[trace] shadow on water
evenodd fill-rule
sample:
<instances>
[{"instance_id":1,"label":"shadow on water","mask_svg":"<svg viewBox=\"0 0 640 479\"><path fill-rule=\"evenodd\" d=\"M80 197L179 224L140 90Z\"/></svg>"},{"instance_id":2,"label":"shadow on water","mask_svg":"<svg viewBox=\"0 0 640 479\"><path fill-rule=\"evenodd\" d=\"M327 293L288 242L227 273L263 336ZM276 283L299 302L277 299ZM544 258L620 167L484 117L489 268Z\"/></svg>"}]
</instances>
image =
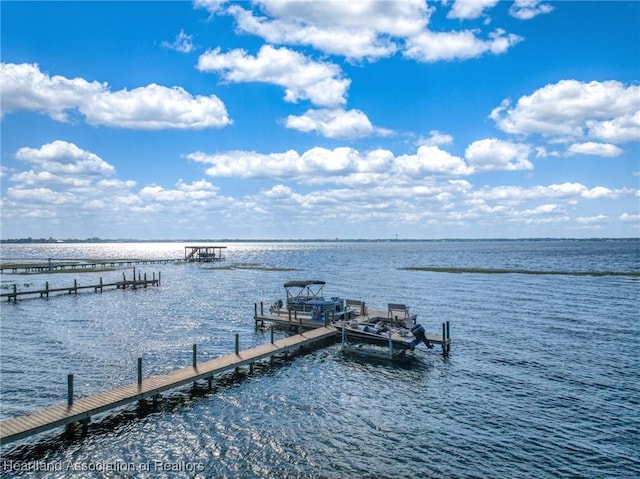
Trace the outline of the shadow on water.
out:
<instances>
[{"instance_id":1,"label":"shadow on water","mask_svg":"<svg viewBox=\"0 0 640 479\"><path fill-rule=\"evenodd\" d=\"M93 422L68 424L62 432L51 432L42 434L39 439L30 444L21 444L10 446L3 446L7 451L2 453L3 460L19 462L36 461L46 455L67 449L69 446L81 443L89 434L99 436L117 433L134 422L165 413L174 413L191 409L198 401L213 397L217 393L236 386L241 382L253 376L273 374L274 369L289 364L296 358L311 353L319 347L330 345L335 341L331 338L318 343L314 346L303 346L293 351L273 355L269 359L255 362L249 367L244 367L216 376L210 381L194 382L189 388L170 391L165 394L158 394L157 400L149 399L139 400L134 408L130 407L96 415Z\"/></svg>"}]
</instances>

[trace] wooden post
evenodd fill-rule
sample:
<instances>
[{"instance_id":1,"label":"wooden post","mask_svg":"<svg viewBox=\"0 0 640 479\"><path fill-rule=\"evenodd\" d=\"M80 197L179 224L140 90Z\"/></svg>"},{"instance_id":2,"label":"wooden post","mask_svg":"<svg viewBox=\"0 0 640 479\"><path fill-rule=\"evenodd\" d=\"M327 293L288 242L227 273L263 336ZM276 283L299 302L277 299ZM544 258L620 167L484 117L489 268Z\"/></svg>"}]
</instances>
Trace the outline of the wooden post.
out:
<instances>
[{"instance_id":1,"label":"wooden post","mask_svg":"<svg viewBox=\"0 0 640 479\"><path fill-rule=\"evenodd\" d=\"M103 290L103 280L101 276L100 278L100 291L102 294Z\"/></svg>"},{"instance_id":2,"label":"wooden post","mask_svg":"<svg viewBox=\"0 0 640 479\"><path fill-rule=\"evenodd\" d=\"M74 292L77 296L78 290L77 279L74 279Z\"/></svg>"},{"instance_id":3,"label":"wooden post","mask_svg":"<svg viewBox=\"0 0 640 479\"><path fill-rule=\"evenodd\" d=\"M446 321L446 326L447 344L447 355L450 351L450 322L448 321Z\"/></svg>"},{"instance_id":4,"label":"wooden post","mask_svg":"<svg viewBox=\"0 0 640 479\"><path fill-rule=\"evenodd\" d=\"M49 283L47 280L46 285L46 297L49 298Z\"/></svg>"},{"instance_id":5,"label":"wooden post","mask_svg":"<svg viewBox=\"0 0 640 479\"><path fill-rule=\"evenodd\" d=\"M302 334L302 317L298 318L298 333L301 334Z\"/></svg>"},{"instance_id":6,"label":"wooden post","mask_svg":"<svg viewBox=\"0 0 640 479\"><path fill-rule=\"evenodd\" d=\"M67 380L68 392L68 400L67 402L68 406L72 406L73 402L74 393L74 389L73 385L74 375L72 374L68 374Z\"/></svg>"},{"instance_id":7,"label":"wooden post","mask_svg":"<svg viewBox=\"0 0 640 479\"><path fill-rule=\"evenodd\" d=\"M239 333L236 333L235 336L235 354L238 355L239 353Z\"/></svg>"},{"instance_id":8,"label":"wooden post","mask_svg":"<svg viewBox=\"0 0 640 479\"><path fill-rule=\"evenodd\" d=\"M142 384L142 359L140 356L137 360L137 382L140 387Z\"/></svg>"},{"instance_id":9,"label":"wooden post","mask_svg":"<svg viewBox=\"0 0 640 479\"><path fill-rule=\"evenodd\" d=\"M442 323L442 352L443 356L446 356L447 354L446 339L446 323Z\"/></svg>"},{"instance_id":10,"label":"wooden post","mask_svg":"<svg viewBox=\"0 0 640 479\"><path fill-rule=\"evenodd\" d=\"M161 280L161 272L158 272L158 286L160 286Z\"/></svg>"},{"instance_id":11,"label":"wooden post","mask_svg":"<svg viewBox=\"0 0 640 479\"><path fill-rule=\"evenodd\" d=\"M271 337L271 344L275 343L274 342L274 335L273 324L271 328L270 327Z\"/></svg>"},{"instance_id":12,"label":"wooden post","mask_svg":"<svg viewBox=\"0 0 640 479\"><path fill-rule=\"evenodd\" d=\"M197 368L197 344L194 343L193 345L192 356L192 364L193 368Z\"/></svg>"},{"instance_id":13,"label":"wooden post","mask_svg":"<svg viewBox=\"0 0 640 479\"><path fill-rule=\"evenodd\" d=\"M264 316L264 304L261 300L260 304L261 316Z\"/></svg>"},{"instance_id":14,"label":"wooden post","mask_svg":"<svg viewBox=\"0 0 640 479\"><path fill-rule=\"evenodd\" d=\"M13 289L14 297L13 295L14 301L15 302L17 302L17 284L13 284ZM9 300L10 302L11 298L9 295Z\"/></svg>"},{"instance_id":15,"label":"wooden post","mask_svg":"<svg viewBox=\"0 0 640 479\"><path fill-rule=\"evenodd\" d=\"M257 311L257 303L254 303L254 317L256 325L257 327L257 320L258 316Z\"/></svg>"},{"instance_id":16,"label":"wooden post","mask_svg":"<svg viewBox=\"0 0 640 479\"><path fill-rule=\"evenodd\" d=\"M133 267L133 271L132 286L133 289L136 289L136 269L137 268Z\"/></svg>"},{"instance_id":17,"label":"wooden post","mask_svg":"<svg viewBox=\"0 0 640 479\"><path fill-rule=\"evenodd\" d=\"M147 273L145 272L143 277L144 279L144 287L147 288Z\"/></svg>"}]
</instances>

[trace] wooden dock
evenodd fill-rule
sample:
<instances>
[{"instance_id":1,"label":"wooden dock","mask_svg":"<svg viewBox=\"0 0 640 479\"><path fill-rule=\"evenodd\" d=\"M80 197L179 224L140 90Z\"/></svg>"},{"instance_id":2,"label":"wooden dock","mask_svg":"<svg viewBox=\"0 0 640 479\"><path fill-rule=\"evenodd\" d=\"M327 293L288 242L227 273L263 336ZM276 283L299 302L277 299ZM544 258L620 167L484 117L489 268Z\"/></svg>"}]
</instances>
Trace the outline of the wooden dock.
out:
<instances>
[{"instance_id":1,"label":"wooden dock","mask_svg":"<svg viewBox=\"0 0 640 479\"><path fill-rule=\"evenodd\" d=\"M236 352L202 363L197 363L197 350L194 344L192 365L164 375L142 379L142 360L138 358L138 382L75 400L73 396L73 376L70 375L68 386L68 400L66 404L61 404L23 416L5 420L0 423L0 444L6 444L62 426L78 422L87 424L92 416L147 398L157 399L162 392L202 380L212 380L215 375L247 365L278 354L288 353L301 347L307 346L338 335L338 329L331 327L323 327L305 333L274 341L272 336L271 342L240 352L238 336L236 333Z\"/></svg>"},{"instance_id":2,"label":"wooden dock","mask_svg":"<svg viewBox=\"0 0 640 479\"><path fill-rule=\"evenodd\" d=\"M185 251L184 262L216 262L226 260L221 250L226 249L226 246L185 246Z\"/></svg>"},{"instance_id":3,"label":"wooden dock","mask_svg":"<svg viewBox=\"0 0 640 479\"><path fill-rule=\"evenodd\" d=\"M254 304L254 320L256 327L265 327L265 322L269 322L276 326L287 330L300 332L317 328L331 326L341 329L339 323L335 321L335 316L325 316L323 320L312 319L311 314L307 312L286 310L286 308L273 310L265 312L264 302ZM348 316L353 318L357 318L359 322L365 323L371 320L390 318L393 325L393 306L404 306L402 305L389 304L390 309L387 311L371 310L361 301L346 300ZM442 335L430 334L425 335L429 342L441 346L443 355L448 355L451 348L450 325L448 321L442 323ZM409 341L405 338L394 334L392 340L395 348L406 349ZM350 338L359 339L353 330L347 333ZM380 339L380 344L387 345L387 339ZM350 306L356 307L350 310Z\"/></svg>"},{"instance_id":4,"label":"wooden dock","mask_svg":"<svg viewBox=\"0 0 640 479\"><path fill-rule=\"evenodd\" d=\"M77 295L80 290L94 290L94 292L103 292L104 288L128 289L145 288L149 286L159 286L161 281L161 274L159 271L157 277L154 271L151 279L146 278L148 274L140 275L136 279L134 267L133 279L127 279L124 272L122 281L118 281L110 283L104 283L101 276L98 284L84 285L80 285L75 278L73 286L64 287L50 288L48 280L45 284L45 289L18 291L16 284L12 285L12 291L7 293L0 294L0 298L7 298L7 300L17 302L19 296L39 296L41 298L49 298L49 294L65 293Z\"/></svg>"},{"instance_id":5,"label":"wooden dock","mask_svg":"<svg viewBox=\"0 0 640 479\"><path fill-rule=\"evenodd\" d=\"M46 262L42 263L0 263L0 273L10 273L14 274L23 273L42 273L63 271L70 270L97 270L127 266L154 264L160 264L179 263L183 261L179 259L140 259L106 260L89 262L74 260L54 260L50 259Z\"/></svg>"}]
</instances>

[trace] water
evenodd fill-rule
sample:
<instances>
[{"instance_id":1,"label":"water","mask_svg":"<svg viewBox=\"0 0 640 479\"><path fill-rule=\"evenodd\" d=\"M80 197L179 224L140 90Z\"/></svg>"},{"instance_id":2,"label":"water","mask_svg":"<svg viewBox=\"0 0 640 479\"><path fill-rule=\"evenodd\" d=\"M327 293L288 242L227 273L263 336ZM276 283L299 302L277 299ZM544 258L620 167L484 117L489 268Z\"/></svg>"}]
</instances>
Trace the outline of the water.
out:
<instances>
[{"instance_id":1,"label":"water","mask_svg":"<svg viewBox=\"0 0 640 479\"><path fill-rule=\"evenodd\" d=\"M5 477L202 477L227 478L566 477L634 478L640 476L640 363L639 278L635 276L598 276L447 273L401 270L408 266L511 269L557 272L640 272L640 240L594 241L565 241L321 243L228 243L226 264L255 264L264 269L209 269L202 265L140 265L138 272L162 271L162 287L133 291L109 291L1 304L2 419L66 401L66 374L73 372L79 397L136 380L136 357L143 357L145 375L161 374L190 364L192 343L197 343L201 361L234 351L234 334L239 332L242 349L269 341L269 333L253 330L253 302L283 298L283 283L292 279L324 279L326 294L365 300L372 307L385 310L387 302L407 303L430 332L439 333L442 321L451 321L452 351L446 360L435 350L420 349L418 363L407 368L343 358L337 345L317 349L282 365L262 369L240 381L222 380L211 393L192 394L188 388L166 395L158 411L139 415L133 406L96 417L85 439L64 440L58 430L2 448ZM183 245L178 243L152 244L5 245L2 249L2 259L183 257ZM33 275L2 275L4 287L16 281L20 289L72 284L74 277L82 284L121 279L123 271ZM41 471L10 471L10 467L39 467Z\"/></svg>"}]
</instances>

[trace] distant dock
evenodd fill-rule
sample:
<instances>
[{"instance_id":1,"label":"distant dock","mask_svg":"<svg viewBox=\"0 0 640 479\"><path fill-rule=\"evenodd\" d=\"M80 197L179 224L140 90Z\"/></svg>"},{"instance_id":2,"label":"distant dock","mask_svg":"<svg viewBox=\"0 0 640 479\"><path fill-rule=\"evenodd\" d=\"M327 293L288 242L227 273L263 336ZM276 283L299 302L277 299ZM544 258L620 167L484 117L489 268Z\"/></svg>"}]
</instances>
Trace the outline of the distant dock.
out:
<instances>
[{"instance_id":1,"label":"distant dock","mask_svg":"<svg viewBox=\"0 0 640 479\"><path fill-rule=\"evenodd\" d=\"M184 261L189 262L216 262L225 260L222 250L227 248L225 246L185 246L185 252Z\"/></svg>"},{"instance_id":2,"label":"distant dock","mask_svg":"<svg viewBox=\"0 0 640 479\"><path fill-rule=\"evenodd\" d=\"M275 341L271 338L271 342L243 351L239 349L239 337L236 333L235 352L203 363L197 363L197 348L194 344L192 365L167 374L144 379L142 372L142 359L138 357L138 378L137 382L79 399L74 398L73 375L68 375L68 386L67 403L61 404L26 415L5 420L0 423L0 444L3 445L63 426L80 422L86 430L92 416L147 398L152 398L155 404L159 398L160 393L202 380L207 380L210 386L215 375L249 365L251 370L256 362L282 354L287 354L302 347L308 346L337 336L338 330L332 327L326 327Z\"/></svg>"},{"instance_id":3,"label":"distant dock","mask_svg":"<svg viewBox=\"0 0 640 479\"><path fill-rule=\"evenodd\" d=\"M141 275L136 278L135 268L134 267L133 278L128 280L124 272L122 281L118 281L109 283L104 283L102 277L99 278L99 283L88 285L80 285L75 278L73 286L64 287L50 288L48 280L45 284L45 289L19 291L16 284L12 285L12 291L0 294L0 298L6 298L9 302L13 301L17 303L18 297L37 296L41 298L49 298L50 294L58 294L62 293L75 294L82 290L94 290L94 292L103 292L104 289L114 288L119 289L129 289L146 288L149 286L159 286L161 282L161 274L159 271L156 278L155 271L150 279L147 278L147 274Z\"/></svg>"},{"instance_id":4,"label":"distant dock","mask_svg":"<svg viewBox=\"0 0 640 479\"><path fill-rule=\"evenodd\" d=\"M107 260L88 262L81 262L77 260L69 261L48 259L46 262L40 263L0 263L0 273L10 273L14 274L25 273L37 273L56 272L72 270L98 270L126 266L130 267L135 265L164 264L180 262L180 259L135 259L113 260Z\"/></svg>"}]
</instances>

